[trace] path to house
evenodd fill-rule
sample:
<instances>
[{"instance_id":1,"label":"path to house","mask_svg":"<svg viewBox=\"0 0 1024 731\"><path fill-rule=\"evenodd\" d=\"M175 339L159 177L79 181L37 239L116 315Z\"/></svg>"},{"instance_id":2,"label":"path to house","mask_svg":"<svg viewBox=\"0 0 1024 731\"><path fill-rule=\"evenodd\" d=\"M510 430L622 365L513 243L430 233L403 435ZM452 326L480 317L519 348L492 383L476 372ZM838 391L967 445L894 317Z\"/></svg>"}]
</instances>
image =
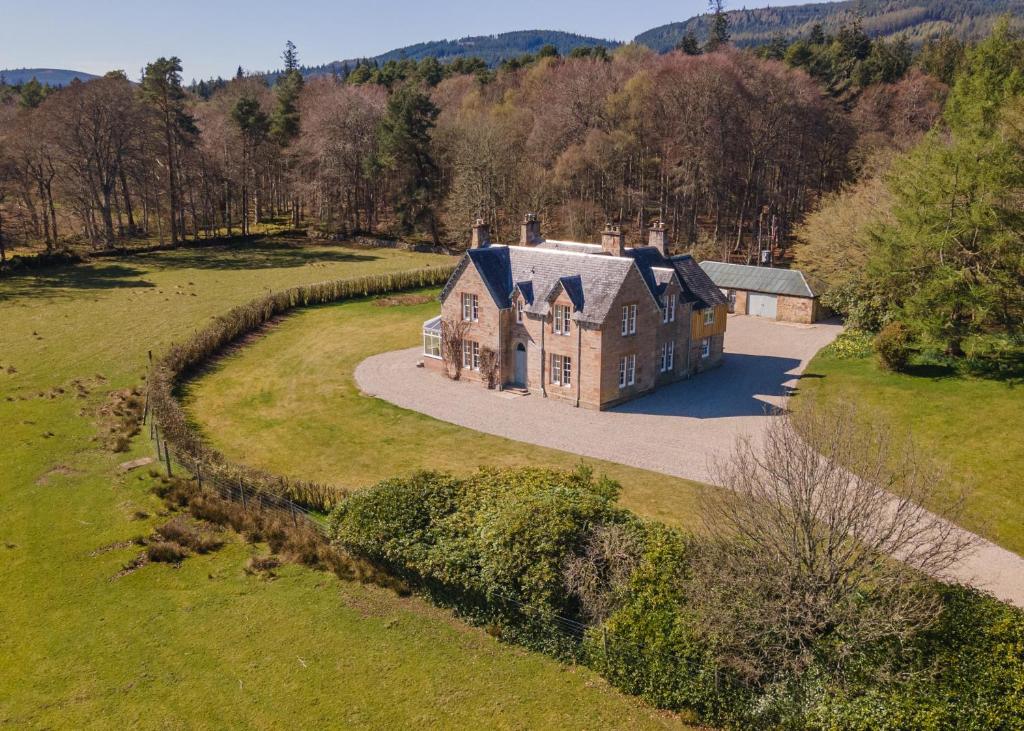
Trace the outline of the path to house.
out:
<instances>
[{"instance_id":1,"label":"path to house","mask_svg":"<svg viewBox=\"0 0 1024 731\"><path fill-rule=\"evenodd\" d=\"M518 396L482 388L479 384L451 381L416 365L423 358L419 348L383 353L361 362L354 374L361 391L441 420L486 433L711 484L714 460L728 456L738 435L758 435L770 417L765 412L771 405L780 405L802 379L816 377L802 372L815 353L836 337L842 327L832 322L810 326L774 322L746 316L730 316L725 346L726 358L721 367L605 412L578 409L534 395ZM953 579L989 590L1002 599L1024 607L1024 558L984 540L974 553L954 569Z\"/></svg>"}]
</instances>

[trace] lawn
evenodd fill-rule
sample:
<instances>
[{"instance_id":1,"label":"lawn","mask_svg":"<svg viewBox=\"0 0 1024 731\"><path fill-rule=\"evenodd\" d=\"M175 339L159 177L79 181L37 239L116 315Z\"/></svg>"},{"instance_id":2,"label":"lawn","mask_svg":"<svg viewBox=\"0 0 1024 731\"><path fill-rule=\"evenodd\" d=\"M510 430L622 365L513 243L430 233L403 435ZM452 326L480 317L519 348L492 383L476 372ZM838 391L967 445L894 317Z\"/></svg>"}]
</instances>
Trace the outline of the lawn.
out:
<instances>
[{"instance_id":1,"label":"lawn","mask_svg":"<svg viewBox=\"0 0 1024 731\"><path fill-rule=\"evenodd\" d=\"M873 357L838 358L826 349L812 360L801 383L801 391L826 397L850 399L902 430L908 431L924 451L948 466L951 473L971 490L965 525L1011 550L1024 555L1024 445L1019 426L1024 420L1024 389L1004 381L971 378L922 367L916 369L913 374L895 374L880 369Z\"/></svg>"},{"instance_id":2,"label":"lawn","mask_svg":"<svg viewBox=\"0 0 1024 731\"><path fill-rule=\"evenodd\" d=\"M355 488L368 486L388 476L406 474L418 469L436 469L463 473L482 465L539 465L570 469L583 462L623 484L622 504L643 515L684 527L696 527L698 484L623 465L591 459L476 432L360 394L352 376L356 366L369 355L419 345L422 322L439 311L434 290L415 304L398 303L393 299L355 301L313 308L295 313L243 347L220 359L210 371L188 385L185 396L189 413L214 445L236 460L284 474Z\"/></svg>"},{"instance_id":3,"label":"lawn","mask_svg":"<svg viewBox=\"0 0 1024 731\"><path fill-rule=\"evenodd\" d=\"M148 353L185 336L217 314L264 291L300 283L441 263L447 259L398 251L289 246L267 241L245 246L161 252L0 279L0 465L0 581L4 587L0 610L0 725L38 727L576 727L679 727L678 718L654 711L609 689L595 674L499 643L422 602L298 567L285 567L273 581L248 575L243 570L247 557L267 549L232 541L219 552L186 560L179 568L153 564L116 579L117 572L140 551L122 543L164 521L145 470L121 474L117 464L148 453L144 439L135 439L128 453L112 454L97 441L97 413L110 391L140 383Z\"/></svg>"}]
</instances>

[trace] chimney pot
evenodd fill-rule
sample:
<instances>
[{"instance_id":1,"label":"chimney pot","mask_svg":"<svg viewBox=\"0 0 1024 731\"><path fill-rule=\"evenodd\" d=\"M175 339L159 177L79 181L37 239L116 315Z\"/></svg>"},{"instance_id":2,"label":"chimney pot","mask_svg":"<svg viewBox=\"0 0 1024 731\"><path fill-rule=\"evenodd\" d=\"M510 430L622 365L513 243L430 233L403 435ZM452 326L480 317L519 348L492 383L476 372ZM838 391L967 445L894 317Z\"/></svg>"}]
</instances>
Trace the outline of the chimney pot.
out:
<instances>
[{"instance_id":1,"label":"chimney pot","mask_svg":"<svg viewBox=\"0 0 1024 731\"><path fill-rule=\"evenodd\" d=\"M481 218L477 218L472 228L471 243L471 248L487 248L490 244L489 225Z\"/></svg>"},{"instance_id":2,"label":"chimney pot","mask_svg":"<svg viewBox=\"0 0 1024 731\"><path fill-rule=\"evenodd\" d=\"M619 226L610 222L606 224L601 237L602 252L614 256L623 256L625 248L624 245L624 237Z\"/></svg>"},{"instance_id":3,"label":"chimney pot","mask_svg":"<svg viewBox=\"0 0 1024 731\"><path fill-rule=\"evenodd\" d=\"M527 213L520 228L520 239L519 244L522 246L535 246L543 242L540 229L540 222L536 213Z\"/></svg>"},{"instance_id":4,"label":"chimney pot","mask_svg":"<svg viewBox=\"0 0 1024 731\"><path fill-rule=\"evenodd\" d=\"M649 230L649 241L648 245L657 249L664 256L668 257L668 247L669 245L666 227L662 221L654 221Z\"/></svg>"}]
</instances>

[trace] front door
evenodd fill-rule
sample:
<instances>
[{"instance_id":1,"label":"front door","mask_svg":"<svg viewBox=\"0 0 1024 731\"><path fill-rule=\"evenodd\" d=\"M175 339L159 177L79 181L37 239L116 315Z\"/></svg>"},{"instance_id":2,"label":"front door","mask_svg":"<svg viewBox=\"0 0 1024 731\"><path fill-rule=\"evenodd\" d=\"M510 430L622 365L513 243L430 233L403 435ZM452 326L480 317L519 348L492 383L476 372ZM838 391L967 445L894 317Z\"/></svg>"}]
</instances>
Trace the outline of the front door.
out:
<instances>
[{"instance_id":1,"label":"front door","mask_svg":"<svg viewBox=\"0 0 1024 731\"><path fill-rule=\"evenodd\" d=\"M515 385L522 387L526 387L527 383L527 355L525 346L520 342L515 348L514 379Z\"/></svg>"}]
</instances>

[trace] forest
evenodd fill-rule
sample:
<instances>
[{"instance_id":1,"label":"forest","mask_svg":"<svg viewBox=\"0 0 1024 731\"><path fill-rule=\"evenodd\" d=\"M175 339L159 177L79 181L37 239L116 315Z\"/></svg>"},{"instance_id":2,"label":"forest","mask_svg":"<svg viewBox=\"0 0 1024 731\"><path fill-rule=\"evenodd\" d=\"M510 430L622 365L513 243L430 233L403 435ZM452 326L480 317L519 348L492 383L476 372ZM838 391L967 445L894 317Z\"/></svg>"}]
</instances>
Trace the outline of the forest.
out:
<instances>
[{"instance_id":1,"label":"forest","mask_svg":"<svg viewBox=\"0 0 1024 731\"><path fill-rule=\"evenodd\" d=\"M69 240L104 249L141 237L164 242L246 233L255 223L281 217L321 235L423 235L435 244L460 246L474 217L489 218L499 239L510 237L524 212L540 212L547 234L587 239L607 220L619 220L636 237L653 218L663 218L680 246L712 245L739 250L760 236L785 241L793 224L823 196L853 176L865 139L888 138L898 145L932 125L927 109L908 120L897 110L923 97L941 99L945 85L917 69L853 100L822 94L821 81L790 63L727 48L711 53L659 55L637 45L614 51L582 48L563 58L554 47L508 60L495 70L462 58L446 66L435 59L358 65L347 73L304 81L293 46L285 52L285 70L271 87L263 77L245 75L193 92L183 86L177 58L154 60L138 85L119 72L52 92L32 82L0 91L0 179L3 240L8 248L38 243L53 251ZM884 113L858 101L891 98Z\"/></svg>"},{"instance_id":2,"label":"forest","mask_svg":"<svg viewBox=\"0 0 1024 731\"><path fill-rule=\"evenodd\" d=\"M718 2L717 19L703 44L687 35L675 51L660 55L640 45L579 47L565 56L549 45L490 67L480 59L367 61L333 75L305 80L294 43L288 42L272 86L262 74L184 87L178 58L158 58L135 84L121 71L54 91L34 82L0 89L0 258L35 246L50 254L70 245L103 251L141 241L159 245L248 234L270 223L318 238L342 239L357 235L403 239L449 250L465 248L472 220L488 219L497 242L513 240L523 214L538 213L546 236L590 240L607 220L621 223L630 242L639 243L651 221L664 220L676 249L707 258L752 262L763 248L775 248L784 264L793 258L822 284L827 304L855 326L876 332L894 320L915 321L914 338L956 357L972 342L1002 353L1019 350L1020 230L1014 167L1021 153L1017 123L1024 49L1020 36L1004 20L983 43L967 44L947 32L914 49L905 39L872 39L857 19L832 33L815 24L805 35L743 51L733 47L728 17ZM953 241L961 266L951 269L948 236L961 224L969 241ZM988 156L974 153L995 140L1004 146Z\"/></svg>"}]
</instances>

